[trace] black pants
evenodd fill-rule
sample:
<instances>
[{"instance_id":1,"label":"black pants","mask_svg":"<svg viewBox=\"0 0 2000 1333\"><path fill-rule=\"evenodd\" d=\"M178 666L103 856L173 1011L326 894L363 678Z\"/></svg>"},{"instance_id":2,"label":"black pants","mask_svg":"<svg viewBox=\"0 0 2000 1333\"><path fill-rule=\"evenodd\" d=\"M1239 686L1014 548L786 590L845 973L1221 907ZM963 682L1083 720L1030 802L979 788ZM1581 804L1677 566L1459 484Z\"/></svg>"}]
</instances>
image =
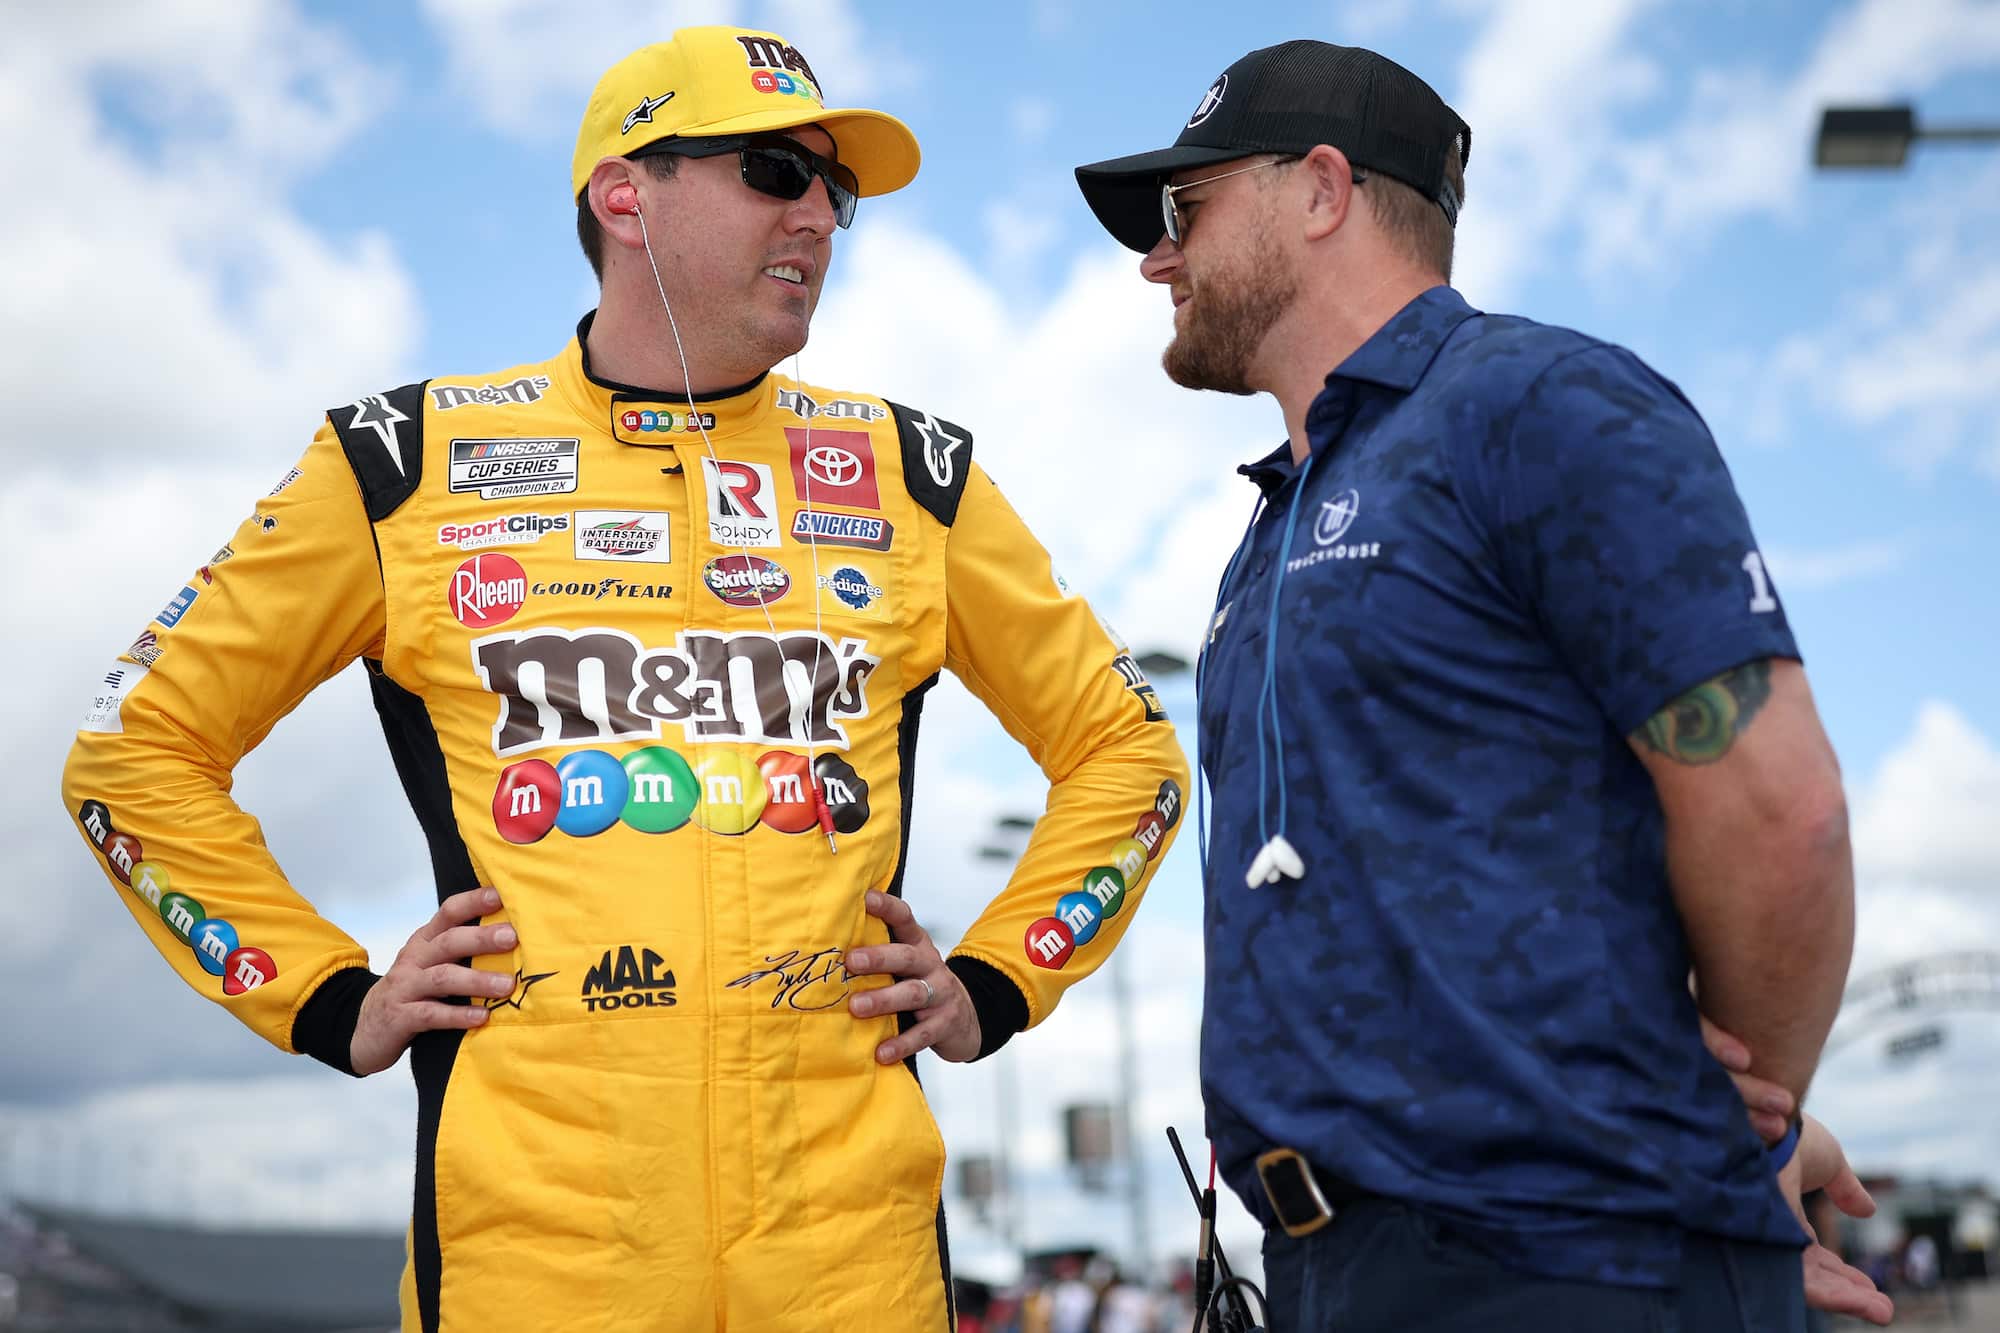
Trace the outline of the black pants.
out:
<instances>
[{"instance_id":1,"label":"black pants","mask_svg":"<svg viewBox=\"0 0 2000 1333\"><path fill-rule=\"evenodd\" d=\"M1806 1326L1800 1250L1689 1234L1679 1284L1665 1291L1545 1278L1510 1270L1462 1244L1427 1214L1403 1204L1370 1199L1344 1209L1332 1224L1301 1240L1268 1231L1263 1247L1271 1333L1599 1333L1602 1329L1638 1333L1804 1333Z\"/></svg>"}]
</instances>

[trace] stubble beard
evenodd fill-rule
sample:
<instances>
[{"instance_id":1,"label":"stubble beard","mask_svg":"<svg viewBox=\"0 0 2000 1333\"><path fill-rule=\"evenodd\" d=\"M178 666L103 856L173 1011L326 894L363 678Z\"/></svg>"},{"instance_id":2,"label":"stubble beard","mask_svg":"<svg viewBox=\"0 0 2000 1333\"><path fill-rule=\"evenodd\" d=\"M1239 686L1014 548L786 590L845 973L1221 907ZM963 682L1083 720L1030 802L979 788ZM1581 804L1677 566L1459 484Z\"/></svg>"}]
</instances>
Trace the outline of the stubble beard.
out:
<instances>
[{"instance_id":1,"label":"stubble beard","mask_svg":"<svg viewBox=\"0 0 2000 1333\"><path fill-rule=\"evenodd\" d=\"M1194 284L1183 329L1168 343L1161 360L1167 377L1183 387L1242 395L1258 392L1248 381L1251 364L1269 331L1288 310L1298 291L1297 279L1284 270L1277 248L1259 231L1253 244L1229 266L1216 268Z\"/></svg>"},{"instance_id":2,"label":"stubble beard","mask_svg":"<svg viewBox=\"0 0 2000 1333\"><path fill-rule=\"evenodd\" d=\"M799 353L808 341L815 298L810 293L804 297L804 310L789 301L783 311L763 318L745 319L739 326L738 337L745 365L754 363L757 368L752 374L761 374Z\"/></svg>"}]
</instances>

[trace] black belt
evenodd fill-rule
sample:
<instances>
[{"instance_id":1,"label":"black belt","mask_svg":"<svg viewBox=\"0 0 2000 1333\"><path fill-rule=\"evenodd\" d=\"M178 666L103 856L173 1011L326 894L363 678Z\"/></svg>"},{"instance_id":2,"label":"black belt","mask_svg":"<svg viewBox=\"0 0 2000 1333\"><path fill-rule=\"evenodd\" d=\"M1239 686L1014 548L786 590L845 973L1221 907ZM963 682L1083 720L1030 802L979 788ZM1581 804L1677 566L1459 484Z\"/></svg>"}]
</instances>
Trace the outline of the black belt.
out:
<instances>
[{"instance_id":1,"label":"black belt","mask_svg":"<svg viewBox=\"0 0 2000 1333\"><path fill-rule=\"evenodd\" d=\"M1290 1236L1297 1238L1311 1234L1331 1222L1341 1208L1378 1196L1339 1177L1316 1169L1292 1148L1277 1148L1260 1154L1255 1161L1259 1178L1277 1224Z\"/></svg>"}]
</instances>

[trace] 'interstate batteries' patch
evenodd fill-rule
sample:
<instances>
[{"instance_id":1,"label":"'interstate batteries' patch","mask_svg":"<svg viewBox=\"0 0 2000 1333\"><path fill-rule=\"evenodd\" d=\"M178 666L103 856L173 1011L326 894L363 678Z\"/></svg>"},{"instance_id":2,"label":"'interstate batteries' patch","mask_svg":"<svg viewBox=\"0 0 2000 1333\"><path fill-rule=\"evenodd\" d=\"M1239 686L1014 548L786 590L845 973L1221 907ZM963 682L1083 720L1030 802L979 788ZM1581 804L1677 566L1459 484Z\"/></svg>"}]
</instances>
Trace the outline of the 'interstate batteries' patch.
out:
<instances>
[{"instance_id":1,"label":"'interstate batteries' patch","mask_svg":"<svg viewBox=\"0 0 2000 1333\"><path fill-rule=\"evenodd\" d=\"M451 440L449 490L454 493L475 492L485 499L574 492L577 488L578 439L513 438L505 439L455 439Z\"/></svg>"}]
</instances>

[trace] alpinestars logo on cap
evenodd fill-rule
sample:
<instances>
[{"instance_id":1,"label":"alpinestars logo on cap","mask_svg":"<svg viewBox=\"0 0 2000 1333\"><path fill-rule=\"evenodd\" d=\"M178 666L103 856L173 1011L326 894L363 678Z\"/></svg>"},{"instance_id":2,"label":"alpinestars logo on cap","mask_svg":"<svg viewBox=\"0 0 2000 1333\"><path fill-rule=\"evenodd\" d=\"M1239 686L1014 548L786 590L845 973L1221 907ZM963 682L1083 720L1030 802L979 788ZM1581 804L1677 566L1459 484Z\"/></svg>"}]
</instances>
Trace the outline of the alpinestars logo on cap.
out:
<instances>
[{"instance_id":1,"label":"alpinestars logo on cap","mask_svg":"<svg viewBox=\"0 0 2000 1333\"><path fill-rule=\"evenodd\" d=\"M655 112L675 96L674 90L655 98L643 98L627 116L622 125L621 134L629 134L635 126L644 123L651 123Z\"/></svg>"},{"instance_id":2,"label":"alpinestars logo on cap","mask_svg":"<svg viewBox=\"0 0 2000 1333\"><path fill-rule=\"evenodd\" d=\"M1226 92L1227 82L1227 75L1223 74L1209 87L1186 126L1191 129L1200 125L1211 116L1221 103Z\"/></svg>"}]
</instances>

